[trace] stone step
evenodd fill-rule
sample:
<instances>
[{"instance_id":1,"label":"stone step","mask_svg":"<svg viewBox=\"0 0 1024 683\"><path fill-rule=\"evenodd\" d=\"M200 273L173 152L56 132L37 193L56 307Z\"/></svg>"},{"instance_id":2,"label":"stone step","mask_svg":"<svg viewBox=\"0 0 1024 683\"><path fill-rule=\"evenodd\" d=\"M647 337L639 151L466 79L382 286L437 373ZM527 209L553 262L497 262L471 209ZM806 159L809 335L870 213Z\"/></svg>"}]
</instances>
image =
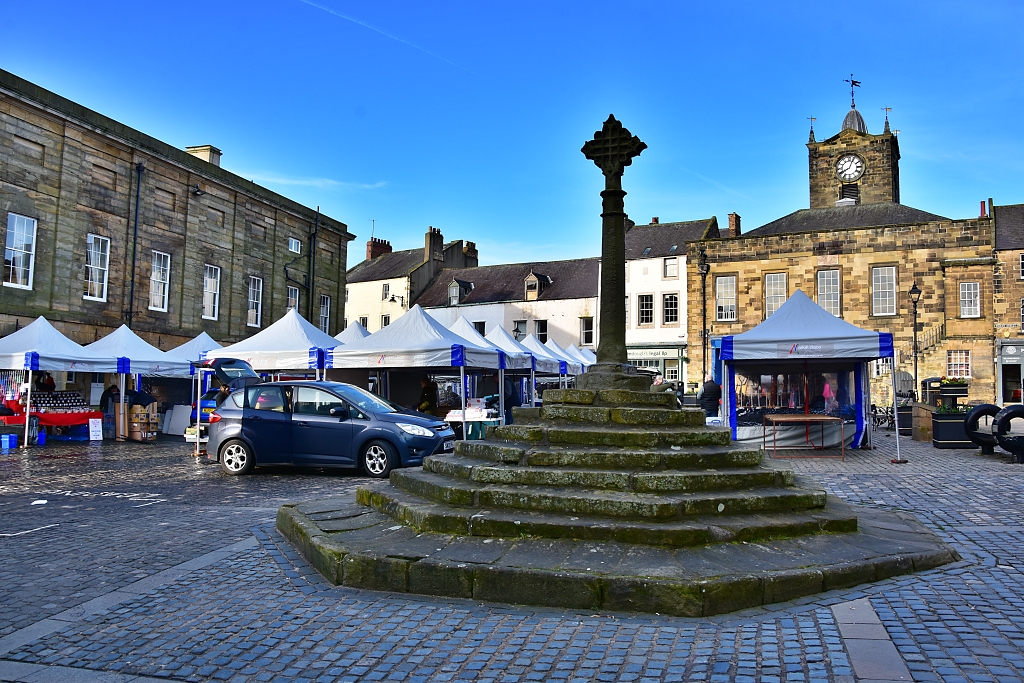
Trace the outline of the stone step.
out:
<instances>
[{"instance_id":1,"label":"stone step","mask_svg":"<svg viewBox=\"0 0 1024 683\"><path fill-rule=\"evenodd\" d=\"M794 475L792 469L744 468L729 468L724 470L658 471L609 468L605 469L562 467L532 467L515 464L502 464L455 455L428 456L423 465L424 470L444 476L486 484L576 487L630 491L641 493L685 492L736 489L794 485Z\"/></svg>"},{"instance_id":2,"label":"stone step","mask_svg":"<svg viewBox=\"0 0 1024 683\"><path fill-rule=\"evenodd\" d=\"M642 392L622 390L601 390L597 391L576 389L556 389L543 391L543 400L545 405L558 404L612 406L648 406L675 407L676 399L672 393L660 392Z\"/></svg>"},{"instance_id":3,"label":"stone step","mask_svg":"<svg viewBox=\"0 0 1024 683\"><path fill-rule=\"evenodd\" d=\"M486 441L468 440L455 441L454 452L458 455L496 462L506 462L515 463L520 461L525 455L532 444L518 444L506 442L499 443Z\"/></svg>"},{"instance_id":4,"label":"stone step","mask_svg":"<svg viewBox=\"0 0 1024 683\"><path fill-rule=\"evenodd\" d=\"M731 443L731 431L727 428L693 427L672 427L662 426L657 429L637 427L616 427L611 429L580 425L554 426L543 428L542 439L546 436L548 443L576 444L651 448L677 446L682 447L724 445ZM502 438L499 431L498 438Z\"/></svg>"},{"instance_id":5,"label":"stone step","mask_svg":"<svg viewBox=\"0 0 1024 683\"><path fill-rule=\"evenodd\" d=\"M433 501L455 505L521 509L570 514L657 520L677 519L686 516L791 511L825 506L825 490L812 486L807 487L761 487L741 490L670 493L641 493L613 490L596 490L573 487L563 487L490 484L452 478L423 470L404 469L392 472L390 482L392 486Z\"/></svg>"},{"instance_id":6,"label":"stone step","mask_svg":"<svg viewBox=\"0 0 1024 683\"><path fill-rule=\"evenodd\" d=\"M733 445L696 447L675 450L670 448L658 449L610 449L594 447L538 446L525 445L520 456L526 458L526 464L537 466L613 469L678 469L683 470L698 469L752 467L762 463L762 453L760 449L746 448ZM460 449L457 442L455 452L467 455L473 454ZM485 449L475 449L474 453L484 453ZM520 462L518 458L505 462Z\"/></svg>"},{"instance_id":7,"label":"stone step","mask_svg":"<svg viewBox=\"0 0 1024 683\"><path fill-rule=\"evenodd\" d=\"M380 483L359 487L357 494L360 503L371 506L395 519L422 532L436 532L470 536L507 538L526 537L613 541L655 546L685 547L728 542L752 542L796 537L821 533L843 533L857 531L857 519L850 506L830 496L826 507L782 513L697 516L670 521L631 520L597 517L583 517L569 513L454 506L425 500L420 496Z\"/></svg>"},{"instance_id":8,"label":"stone step","mask_svg":"<svg viewBox=\"0 0 1024 683\"><path fill-rule=\"evenodd\" d=\"M518 441L568 444L652 448L661 448L673 446L687 447L731 444L731 430L723 427L694 427L660 426L656 429L633 426L602 426L578 424L560 425L514 425L488 426L486 432L488 440Z\"/></svg>"},{"instance_id":9,"label":"stone step","mask_svg":"<svg viewBox=\"0 0 1024 683\"><path fill-rule=\"evenodd\" d=\"M544 421L616 424L617 425L676 425L698 427L705 426L705 413L699 409L643 408L631 408L584 406L564 404L544 405L539 414ZM535 424L539 422L531 417L523 414L522 418Z\"/></svg>"}]
</instances>

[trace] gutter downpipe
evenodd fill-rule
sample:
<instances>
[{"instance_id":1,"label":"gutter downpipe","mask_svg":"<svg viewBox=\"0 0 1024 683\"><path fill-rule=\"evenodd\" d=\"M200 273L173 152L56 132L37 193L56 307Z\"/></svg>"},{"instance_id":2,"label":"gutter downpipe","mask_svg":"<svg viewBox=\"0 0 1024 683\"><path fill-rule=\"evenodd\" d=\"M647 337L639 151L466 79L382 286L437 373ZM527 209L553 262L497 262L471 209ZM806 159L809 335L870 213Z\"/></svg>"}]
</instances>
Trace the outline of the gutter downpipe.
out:
<instances>
[{"instance_id":1,"label":"gutter downpipe","mask_svg":"<svg viewBox=\"0 0 1024 683\"><path fill-rule=\"evenodd\" d=\"M134 217L133 244L132 245L132 258L131 281L128 307L126 315L128 328L132 328L134 313L134 301L137 258L137 248L141 184L141 179L144 168L143 163L139 162L136 166L137 177L136 178L136 195Z\"/></svg>"}]
</instances>

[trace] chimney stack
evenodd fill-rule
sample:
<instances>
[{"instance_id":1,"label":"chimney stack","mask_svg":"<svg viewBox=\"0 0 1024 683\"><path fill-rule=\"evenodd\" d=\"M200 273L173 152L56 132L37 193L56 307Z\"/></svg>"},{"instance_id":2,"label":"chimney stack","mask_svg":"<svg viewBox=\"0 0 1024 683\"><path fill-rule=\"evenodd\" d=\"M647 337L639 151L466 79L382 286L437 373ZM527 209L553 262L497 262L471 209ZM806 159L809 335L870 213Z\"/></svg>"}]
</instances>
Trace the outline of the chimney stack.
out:
<instances>
[{"instance_id":1,"label":"chimney stack","mask_svg":"<svg viewBox=\"0 0 1024 683\"><path fill-rule=\"evenodd\" d=\"M444 261L444 246L442 232L438 229L428 225L428 231L425 236L424 261L426 264L433 260Z\"/></svg>"},{"instance_id":2,"label":"chimney stack","mask_svg":"<svg viewBox=\"0 0 1024 683\"><path fill-rule=\"evenodd\" d=\"M392 247L389 241L378 238L373 237L366 243L366 260L372 260L382 255L392 253Z\"/></svg>"},{"instance_id":3,"label":"chimney stack","mask_svg":"<svg viewBox=\"0 0 1024 683\"><path fill-rule=\"evenodd\" d=\"M659 224L659 217L652 217L651 222L652 225L656 225Z\"/></svg>"},{"instance_id":4,"label":"chimney stack","mask_svg":"<svg viewBox=\"0 0 1024 683\"><path fill-rule=\"evenodd\" d=\"M194 146L186 147L186 152L191 155L213 164L219 167L222 153L219 149L211 145Z\"/></svg>"},{"instance_id":5,"label":"chimney stack","mask_svg":"<svg viewBox=\"0 0 1024 683\"><path fill-rule=\"evenodd\" d=\"M741 236L741 216L735 213L728 213L728 228L727 237L734 238Z\"/></svg>"}]
</instances>

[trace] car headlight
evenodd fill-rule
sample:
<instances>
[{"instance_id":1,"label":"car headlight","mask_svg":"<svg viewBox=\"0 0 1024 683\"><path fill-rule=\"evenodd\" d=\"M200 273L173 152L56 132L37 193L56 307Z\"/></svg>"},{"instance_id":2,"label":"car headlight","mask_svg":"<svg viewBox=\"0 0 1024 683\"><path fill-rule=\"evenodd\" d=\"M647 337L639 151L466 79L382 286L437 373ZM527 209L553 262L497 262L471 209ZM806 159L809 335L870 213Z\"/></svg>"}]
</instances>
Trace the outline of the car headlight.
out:
<instances>
[{"instance_id":1,"label":"car headlight","mask_svg":"<svg viewBox=\"0 0 1024 683\"><path fill-rule=\"evenodd\" d=\"M434 435L430 430L417 425L406 423L397 423L397 426L407 433L411 435L425 437L430 437Z\"/></svg>"}]
</instances>

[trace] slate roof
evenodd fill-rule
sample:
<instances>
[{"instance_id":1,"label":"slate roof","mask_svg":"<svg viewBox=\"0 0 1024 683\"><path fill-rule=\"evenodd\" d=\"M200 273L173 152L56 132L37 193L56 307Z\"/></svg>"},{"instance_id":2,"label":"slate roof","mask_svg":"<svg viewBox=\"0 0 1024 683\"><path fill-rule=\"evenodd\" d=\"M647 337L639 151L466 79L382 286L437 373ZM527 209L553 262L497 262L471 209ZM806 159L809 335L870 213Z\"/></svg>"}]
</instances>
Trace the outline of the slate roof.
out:
<instances>
[{"instance_id":1,"label":"slate roof","mask_svg":"<svg viewBox=\"0 0 1024 683\"><path fill-rule=\"evenodd\" d=\"M719 238L717 217L709 218L684 222L660 223L645 225L636 225L625 234L625 260L634 260L644 258L656 258L686 253L685 243L708 238ZM646 248L652 249L647 255L643 253ZM671 246L677 246L674 251Z\"/></svg>"},{"instance_id":2,"label":"slate roof","mask_svg":"<svg viewBox=\"0 0 1024 683\"><path fill-rule=\"evenodd\" d=\"M354 283L401 277L406 276L424 262L424 248L397 251L379 256L370 261L366 260L362 261L347 272L347 282Z\"/></svg>"},{"instance_id":3,"label":"slate roof","mask_svg":"<svg viewBox=\"0 0 1024 683\"><path fill-rule=\"evenodd\" d=\"M909 224L946 220L947 218L897 203L887 202L880 202L850 206L800 210L759 227L743 234L758 236L840 229Z\"/></svg>"},{"instance_id":4,"label":"slate roof","mask_svg":"<svg viewBox=\"0 0 1024 683\"><path fill-rule=\"evenodd\" d=\"M996 250L1024 249L1024 204L1000 206L992 207L995 225Z\"/></svg>"},{"instance_id":5,"label":"slate roof","mask_svg":"<svg viewBox=\"0 0 1024 683\"><path fill-rule=\"evenodd\" d=\"M472 289L462 296L461 304L480 304L525 300L525 280L531 272L548 277L550 282L539 295L539 301L581 298L597 298L600 260L596 258L560 261L507 264L459 269L444 269L415 302L425 308L448 306L448 287L453 279L472 284Z\"/></svg>"}]
</instances>

